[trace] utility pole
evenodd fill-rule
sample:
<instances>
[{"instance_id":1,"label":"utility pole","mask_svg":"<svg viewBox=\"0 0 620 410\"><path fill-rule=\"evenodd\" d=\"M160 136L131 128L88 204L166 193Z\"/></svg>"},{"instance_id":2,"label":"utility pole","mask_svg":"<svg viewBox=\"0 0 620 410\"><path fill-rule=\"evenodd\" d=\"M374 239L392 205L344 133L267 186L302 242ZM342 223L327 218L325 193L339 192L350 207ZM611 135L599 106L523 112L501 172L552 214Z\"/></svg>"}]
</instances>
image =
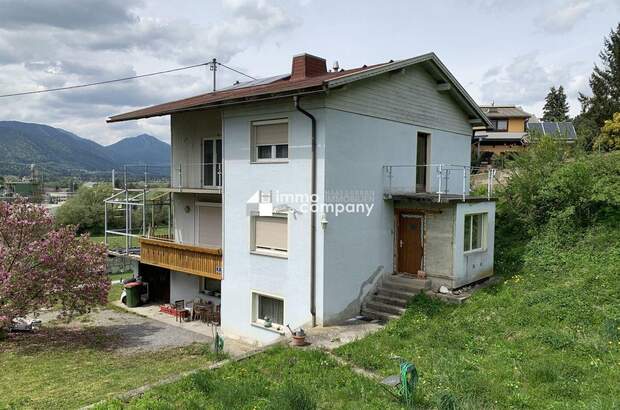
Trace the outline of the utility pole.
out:
<instances>
[{"instance_id":1,"label":"utility pole","mask_svg":"<svg viewBox=\"0 0 620 410\"><path fill-rule=\"evenodd\" d=\"M211 63L210 64L210 69L213 73L213 92L217 91L216 90L216 76L217 66L217 62L216 58L213 58Z\"/></svg>"}]
</instances>

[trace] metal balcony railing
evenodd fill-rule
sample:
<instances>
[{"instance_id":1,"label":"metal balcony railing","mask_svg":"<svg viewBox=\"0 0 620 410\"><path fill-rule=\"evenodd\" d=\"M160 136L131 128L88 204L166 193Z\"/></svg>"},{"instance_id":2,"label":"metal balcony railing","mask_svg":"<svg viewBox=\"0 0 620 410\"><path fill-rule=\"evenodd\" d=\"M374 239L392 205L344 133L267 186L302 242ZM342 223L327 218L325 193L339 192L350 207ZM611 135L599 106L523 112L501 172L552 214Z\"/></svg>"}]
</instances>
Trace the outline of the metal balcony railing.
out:
<instances>
[{"instance_id":1,"label":"metal balcony railing","mask_svg":"<svg viewBox=\"0 0 620 410\"><path fill-rule=\"evenodd\" d=\"M223 172L222 163L174 163L172 167L171 186L173 188L203 189L208 188L222 188Z\"/></svg>"},{"instance_id":2,"label":"metal balcony railing","mask_svg":"<svg viewBox=\"0 0 620 410\"><path fill-rule=\"evenodd\" d=\"M458 196L464 201L473 196L486 196L489 200L493 194L493 187L496 170L492 168L475 167L462 165L440 164L431 164L427 165L383 165L384 187L384 197L389 198L400 195L411 196L417 194L436 195L439 202L444 198Z\"/></svg>"}]
</instances>

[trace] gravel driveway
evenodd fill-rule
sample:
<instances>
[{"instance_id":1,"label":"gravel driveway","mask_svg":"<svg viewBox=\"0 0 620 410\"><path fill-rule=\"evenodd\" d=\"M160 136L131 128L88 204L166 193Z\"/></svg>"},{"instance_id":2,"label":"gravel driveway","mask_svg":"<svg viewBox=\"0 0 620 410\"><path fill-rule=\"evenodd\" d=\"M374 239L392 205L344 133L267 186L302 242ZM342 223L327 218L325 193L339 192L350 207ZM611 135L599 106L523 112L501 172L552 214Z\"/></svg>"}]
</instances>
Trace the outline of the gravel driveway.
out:
<instances>
[{"instance_id":1,"label":"gravel driveway","mask_svg":"<svg viewBox=\"0 0 620 410\"><path fill-rule=\"evenodd\" d=\"M134 314L103 308L77 318L68 324L56 322L56 312L42 312L39 316L44 325L52 323L57 326L79 329L95 328L104 335L116 340L116 351L123 354L145 351L151 351L184 346L194 343L212 343L212 338L204 335Z\"/></svg>"}]
</instances>

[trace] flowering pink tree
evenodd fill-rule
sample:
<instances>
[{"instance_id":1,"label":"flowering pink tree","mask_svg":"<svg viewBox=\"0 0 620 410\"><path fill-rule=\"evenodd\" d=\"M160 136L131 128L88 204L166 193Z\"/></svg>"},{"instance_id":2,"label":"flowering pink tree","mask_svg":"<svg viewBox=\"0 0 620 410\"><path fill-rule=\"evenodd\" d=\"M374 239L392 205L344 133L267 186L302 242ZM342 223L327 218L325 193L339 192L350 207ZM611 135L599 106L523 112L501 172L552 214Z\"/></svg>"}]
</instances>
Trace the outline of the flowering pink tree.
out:
<instances>
[{"instance_id":1,"label":"flowering pink tree","mask_svg":"<svg viewBox=\"0 0 620 410\"><path fill-rule=\"evenodd\" d=\"M11 323L12 319L34 312L42 308L52 308L59 309L61 317L69 318L73 315L87 312L93 306L106 303L110 284L106 274L104 246L91 242L87 236L77 236L73 227L55 228L50 214L44 207L21 200L12 203L0 202L0 331Z\"/></svg>"}]
</instances>

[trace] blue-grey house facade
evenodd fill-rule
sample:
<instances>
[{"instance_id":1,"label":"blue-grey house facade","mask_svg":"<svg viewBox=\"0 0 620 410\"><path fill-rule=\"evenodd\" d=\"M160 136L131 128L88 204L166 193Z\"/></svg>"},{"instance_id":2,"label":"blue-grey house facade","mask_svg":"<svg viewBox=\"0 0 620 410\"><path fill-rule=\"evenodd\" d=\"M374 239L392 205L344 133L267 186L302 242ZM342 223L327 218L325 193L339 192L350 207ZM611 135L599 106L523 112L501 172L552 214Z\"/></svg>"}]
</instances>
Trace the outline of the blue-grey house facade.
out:
<instances>
[{"instance_id":1,"label":"blue-grey house facade","mask_svg":"<svg viewBox=\"0 0 620 410\"><path fill-rule=\"evenodd\" d=\"M306 54L293 57L291 73L267 81L247 83L209 94L111 117L108 121L122 121L171 114L173 188L174 242L198 253L201 246L222 255L216 273L201 275L199 270L146 259L142 260L170 270L170 299L191 299L208 293L210 286L218 289L223 335L266 344L284 335L286 324L293 328L331 325L358 315L381 281L395 273L423 279L432 287L456 288L492 275L495 209L491 196L475 196L470 193L476 171L470 167L472 126L490 126L488 119L434 54L345 71L326 71L326 60Z\"/></svg>"}]
</instances>

